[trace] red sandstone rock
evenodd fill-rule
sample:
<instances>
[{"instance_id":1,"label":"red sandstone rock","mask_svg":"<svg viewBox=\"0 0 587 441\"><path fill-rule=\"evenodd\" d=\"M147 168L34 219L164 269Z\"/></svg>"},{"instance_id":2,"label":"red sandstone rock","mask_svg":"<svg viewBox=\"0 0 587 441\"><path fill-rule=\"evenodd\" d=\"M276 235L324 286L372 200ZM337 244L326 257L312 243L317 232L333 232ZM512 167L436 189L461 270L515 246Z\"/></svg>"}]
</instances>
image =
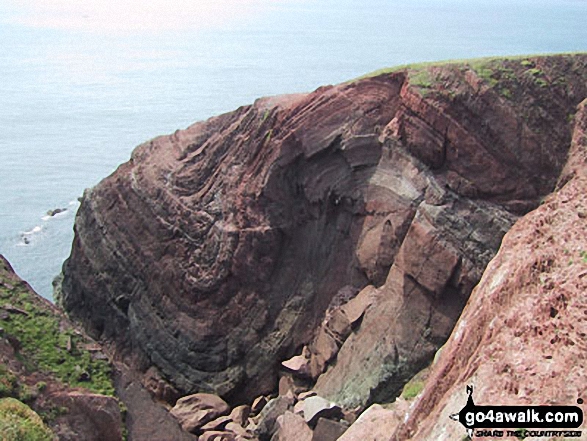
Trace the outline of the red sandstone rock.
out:
<instances>
[{"instance_id":1,"label":"red sandstone rock","mask_svg":"<svg viewBox=\"0 0 587 441\"><path fill-rule=\"evenodd\" d=\"M301 416L300 416L288 411L276 419L276 431L272 437L271 441L312 441L312 431Z\"/></svg>"},{"instance_id":2,"label":"red sandstone rock","mask_svg":"<svg viewBox=\"0 0 587 441\"><path fill-rule=\"evenodd\" d=\"M362 290L361 290L357 296L341 307L342 310L348 319L351 325L353 325L361 318L368 307L375 301L377 293L376 288L371 285L369 285Z\"/></svg>"},{"instance_id":3,"label":"red sandstone rock","mask_svg":"<svg viewBox=\"0 0 587 441\"><path fill-rule=\"evenodd\" d=\"M359 290L370 284L378 289L378 301L366 310L361 326L347 338L337 355L336 368L319 382L321 392L339 403L354 406L380 399L390 400L445 342L471 292L517 215L532 210L557 182L570 145L572 124L568 117L586 95L585 55L532 58L551 85L545 88L533 83L522 60L485 62L495 77L490 83L470 64L431 66L417 72L406 70L321 89L307 95L266 99L138 146L128 162L86 194L78 213L71 258L65 263L62 302L66 309L92 333L131 353L134 367L144 369L153 363L179 392L210 391L242 403L274 389L279 361L312 340L332 300L344 286ZM327 356L314 357L314 374L322 372ZM430 87L423 87L417 75L430 77Z\"/></svg>"},{"instance_id":4,"label":"red sandstone rock","mask_svg":"<svg viewBox=\"0 0 587 441\"><path fill-rule=\"evenodd\" d=\"M162 379L160 374L156 367L152 366L146 371L142 383L155 399L161 401L174 405L180 396L178 391L166 381Z\"/></svg>"},{"instance_id":5,"label":"red sandstone rock","mask_svg":"<svg viewBox=\"0 0 587 441\"><path fill-rule=\"evenodd\" d=\"M209 431L219 430L223 430L228 423L232 421L232 419L228 416L221 416L219 417L214 419L210 421L201 427L200 429L202 432Z\"/></svg>"},{"instance_id":6,"label":"red sandstone rock","mask_svg":"<svg viewBox=\"0 0 587 441\"><path fill-rule=\"evenodd\" d=\"M389 441L390 436L402 420L403 415L393 410L388 410L375 403L362 413L358 418L339 439L341 441ZM404 412L408 409L402 409Z\"/></svg>"},{"instance_id":7,"label":"red sandstone rock","mask_svg":"<svg viewBox=\"0 0 587 441\"><path fill-rule=\"evenodd\" d=\"M335 441L341 437L344 434L348 427L349 426L345 424L337 421L330 420L325 418L319 418L313 433L312 437L312 441Z\"/></svg>"},{"instance_id":8,"label":"red sandstone rock","mask_svg":"<svg viewBox=\"0 0 587 441\"><path fill-rule=\"evenodd\" d=\"M231 412L229 416L230 416L231 420L245 428L248 421L248 418L251 412L251 407L247 405L236 406Z\"/></svg>"},{"instance_id":9,"label":"red sandstone rock","mask_svg":"<svg viewBox=\"0 0 587 441\"><path fill-rule=\"evenodd\" d=\"M587 273L585 263L587 216L583 215L587 202L587 101L583 101L576 115L575 130L569 158L556 192L545 200L544 204L518 221L506 235L497 256L492 260L475 290L453 332L433 367L423 394L409 414L408 420L395 431L392 440L457 439L464 436L464 428L448 418L449 414L458 412L467 401L466 386L473 385L475 405L572 405L587 394L587 375L583 367L587 362L585 349L587 292Z\"/></svg>"},{"instance_id":10,"label":"red sandstone rock","mask_svg":"<svg viewBox=\"0 0 587 441\"><path fill-rule=\"evenodd\" d=\"M284 414L293 407L293 399L289 397L281 396L273 399L268 402L259 415L257 428L255 430L255 434L261 438L267 438L272 436L276 429L276 421L278 417Z\"/></svg>"},{"instance_id":11,"label":"red sandstone rock","mask_svg":"<svg viewBox=\"0 0 587 441\"><path fill-rule=\"evenodd\" d=\"M91 441L117 441L122 440L121 428L122 424L119 405L117 398L81 391L59 392L50 396L50 400L53 405L68 410L56 422L56 432L60 440L77 440L81 439Z\"/></svg>"},{"instance_id":12,"label":"red sandstone rock","mask_svg":"<svg viewBox=\"0 0 587 441\"><path fill-rule=\"evenodd\" d=\"M205 424L221 416L228 414L230 409L226 402L216 395L200 393L180 398L170 412L178 421L185 431L197 434Z\"/></svg>"},{"instance_id":13,"label":"red sandstone rock","mask_svg":"<svg viewBox=\"0 0 587 441\"><path fill-rule=\"evenodd\" d=\"M304 376L309 374L309 365L310 361L302 355L297 355L288 360L282 362L282 366L295 373L299 375Z\"/></svg>"}]
</instances>

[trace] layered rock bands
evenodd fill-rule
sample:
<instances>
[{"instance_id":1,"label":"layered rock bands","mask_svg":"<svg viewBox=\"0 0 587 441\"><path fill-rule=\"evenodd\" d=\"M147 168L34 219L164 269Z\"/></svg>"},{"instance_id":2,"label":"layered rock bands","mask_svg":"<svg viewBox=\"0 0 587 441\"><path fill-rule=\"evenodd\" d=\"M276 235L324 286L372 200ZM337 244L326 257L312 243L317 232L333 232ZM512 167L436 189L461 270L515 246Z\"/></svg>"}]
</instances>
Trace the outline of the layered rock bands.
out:
<instances>
[{"instance_id":1,"label":"layered rock bands","mask_svg":"<svg viewBox=\"0 0 587 441\"><path fill-rule=\"evenodd\" d=\"M407 379L427 364L449 336L471 292L516 218L534 208L555 186L568 155L577 106L587 95L587 55L569 55L437 65L401 70L320 89L308 94L265 99L138 146L129 162L85 194L77 216L72 254L64 266L61 302L71 316L82 322L91 335L114 343L119 355L139 370L155 369L168 397L197 392L215 393L236 404L276 389L280 362L297 354L314 339L323 319L366 287L372 290L370 304L344 341L338 341L337 356L317 379L316 391L344 406L363 406L395 397Z\"/></svg>"}]
</instances>

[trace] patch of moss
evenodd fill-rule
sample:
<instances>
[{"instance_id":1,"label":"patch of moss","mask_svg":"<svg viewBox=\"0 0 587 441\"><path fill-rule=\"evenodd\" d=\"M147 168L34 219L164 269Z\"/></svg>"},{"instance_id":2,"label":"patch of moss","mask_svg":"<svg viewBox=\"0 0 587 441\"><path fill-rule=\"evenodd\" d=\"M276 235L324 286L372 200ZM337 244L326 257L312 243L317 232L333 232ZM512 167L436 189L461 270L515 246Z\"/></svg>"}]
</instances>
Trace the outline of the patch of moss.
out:
<instances>
[{"instance_id":1,"label":"patch of moss","mask_svg":"<svg viewBox=\"0 0 587 441\"><path fill-rule=\"evenodd\" d=\"M508 99L512 99L513 96L511 91L507 88L505 87L501 89L500 89L499 93L505 98Z\"/></svg>"},{"instance_id":2,"label":"patch of moss","mask_svg":"<svg viewBox=\"0 0 587 441\"><path fill-rule=\"evenodd\" d=\"M545 77L545 76L544 72L540 69L536 67L533 67L526 70L525 74L528 75L533 78L534 82L540 87L547 87L549 84Z\"/></svg>"},{"instance_id":3,"label":"patch of moss","mask_svg":"<svg viewBox=\"0 0 587 441\"><path fill-rule=\"evenodd\" d=\"M39 415L23 403L13 398L4 398L0 400L0 434L2 434L2 440L9 441L51 441L53 438L53 434L44 424Z\"/></svg>"},{"instance_id":4,"label":"patch of moss","mask_svg":"<svg viewBox=\"0 0 587 441\"><path fill-rule=\"evenodd\" d=\"M34 298L34 294L29 291L27 285L21 283L7 282L0 272L0 281L8 283L13 289L6 289L6 283L0 284L0 303L9 304L27 313L12 313L9 320L3 322L4 332L18 339L21 346L17 354L18 358L29 372L43 372L51 374L59 380L74 387L82 387L94 392L109 395L115 395L111 377L111 368L108 362L104 360L94 360L89 351L84 348L85 338L74 330L61 325L62 317L55 311L51 311L50 306L44 304L42 300ZM0 395L3 388L7 393L10 386L10 380L0 372ZM9 393L10 396L18 396L13 393Z\"/></svg>"},{"instance_id":5,"label":"patch of moss","mask_svg":"<svg viewBox=\"0 0 587 441\"><path fill-rule=\"evenodd\" d=\"M405 385L401 395L404 399L409 400L414 398L418 396L423 390L425 385L424 381L419 380L417 379L413 379Z\"/></svg>"},{"instance_id":6,"label":"patch of moss","mask_svg":"<svg viewBox=\"0 0 587 441\"><path fill-rule=\"evenodd\" d=\"M412 85L421 89L430 89L433 84L433 79L430 71L426 67L418 70L412 70L409 76L410 82Z\"/></svg>"}]
</instances>

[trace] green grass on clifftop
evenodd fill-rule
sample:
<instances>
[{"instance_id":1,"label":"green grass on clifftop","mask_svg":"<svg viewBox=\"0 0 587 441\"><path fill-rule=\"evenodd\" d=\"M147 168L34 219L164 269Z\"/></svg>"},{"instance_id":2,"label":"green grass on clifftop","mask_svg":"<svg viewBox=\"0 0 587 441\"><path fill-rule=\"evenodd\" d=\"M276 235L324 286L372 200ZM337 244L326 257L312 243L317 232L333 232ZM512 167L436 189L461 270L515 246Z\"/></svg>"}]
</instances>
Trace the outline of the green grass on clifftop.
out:
<instances>
[{"instance_id":1,"label":"green grass on clifftop","mask_svg":"<svg viewBox=\"0 0 587 441\"><path fill-rule=\"evenodd\" d=\"M476 59L452 60L417 63L381 69L367 74L350 82L397 72L406 72L411 85L421 93L425 95L434 89L445 88L447 79L447 68L464 72L468 70L474 72L489 88L493 88L501 96L506 99L514 99L512 87L521 81L532 84L537 87L544 88L551 86L561 86L565 84L556 83L565 80L559 77L553 84L546 76L539 66L542 61L554 57L565 58L579 56L585 56L587 53L565 53L561 54L528 55L480 58Z\"/></svg>"},{"instance_id":2,"label":"green grass on clifftop","mask_svg":"<svg viewBox=\"0 0 587 441\"><path fill-rule=\"evenodd\" d=\"M570 52L568 53L529 55L497 56L477 58L467 59L457 59L412 63L384 68L368 73L352 80L350 82L396 72L407 71L412 71L416 74L431 67L452 66L450 65L463 67L470 66L476 69L502 62L507 60L514 61L518 61L527 66L533 64L529 59L543 58L555 56L564 56L587 55L587 52Z\"/></svg>"}]
</instances>

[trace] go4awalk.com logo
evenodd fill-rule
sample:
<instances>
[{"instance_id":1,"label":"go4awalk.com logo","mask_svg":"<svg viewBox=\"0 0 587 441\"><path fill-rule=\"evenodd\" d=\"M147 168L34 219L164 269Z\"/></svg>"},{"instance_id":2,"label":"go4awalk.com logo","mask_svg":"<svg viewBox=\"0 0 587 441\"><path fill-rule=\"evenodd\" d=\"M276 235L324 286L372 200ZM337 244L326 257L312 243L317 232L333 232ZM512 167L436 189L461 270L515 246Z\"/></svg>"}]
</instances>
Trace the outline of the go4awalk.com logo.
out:
<instances>
[{"instance_id":1,"label":"go4awalk.com logo","mask_svg":"<svg viewBox=\"0 0 587 441\"><path fill-rule=\"evenodd\" d=\"M469 438L478 437L510 437L514 436L519 438L532 437L581 437L581 431L573 430L580 427L583 422L583 410L576 406L477 406L473 400L473 386L467 386L468 401L461 411L450 416L453 420L458 421L466 428ZM578 399L577 404L583 404L583 399Z\"/></svg>"}]
</instances>

